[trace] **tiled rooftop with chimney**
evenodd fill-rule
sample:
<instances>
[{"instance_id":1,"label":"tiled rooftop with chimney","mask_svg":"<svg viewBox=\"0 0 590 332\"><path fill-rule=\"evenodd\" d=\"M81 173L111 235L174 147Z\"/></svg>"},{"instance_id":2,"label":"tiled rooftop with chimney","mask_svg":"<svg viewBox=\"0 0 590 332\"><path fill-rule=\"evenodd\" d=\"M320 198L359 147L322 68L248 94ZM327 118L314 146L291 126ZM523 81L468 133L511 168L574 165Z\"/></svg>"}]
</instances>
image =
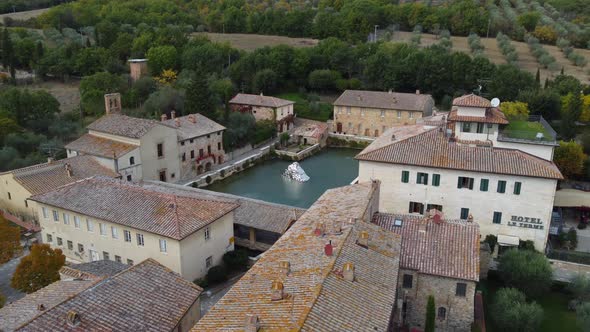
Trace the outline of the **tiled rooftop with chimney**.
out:
<instances>
[{"instance_id":1,"label":"tiled rooftop with chimney","mask_svg":"<svg viewBox=\"0 0 590 332\"><path fill-rule=\"evenodd\" d=\"M65 146L66 149L76 151L82 154L86 154L94 156L109 158L118 158L134 150L139 148L139 145L131 144L111 139L90 134L84 134L79 138Z\"/></svg>"},{"instance_id":2,"label":"tiled rooftop with chimney","mask_svg":"<svg viewBox=\"0 0 590 332\"><path fill-rule=\"evenodd\" d=\"M295 103L292 101L270 96L265 96L262 94L258 95L254 94L249 94L239 93L228 102L231 104L248 105L275 108L290 105Z\"/></svg>"},{"instance_id":3,"label":"tiled rooftop with chimney","mask_svg":"<svg viewBox=\"0 0 590 332\"><path fill-rule=\"evenodd\" d=\"M424 111L427 104L432 101L432 97L428 94L412 93L387 92L379 91L350 90L346 90L342 94L332 105L339 106L364 107L383 109L408 110L411 111Z\"/></svg>"},{"instance_id":4,"label":"tiled rooftop with chimney","mask_svg":"<svg viewBox=\"0 0 590 332\"><path fill-rule=\"evenodd\" d=\"M413 270L426 274L473 281L479 281L479 227L478 223L461 220L445 220L439 212L436 220L434 215L425 217L414 215L401 215L381 213L375 213L372 223L402 236L400 268Z\"/></svg>"},{"instance_id":5,"label":"tiled rooftop with chimney","mask_svg":"<svg viewBox=\"0 0 590 332\"><path fill-rule=\"evenodd\" d=\"M198 193L164 188L156 184L134 183L102 177L92 177L63 186L49 192L31 197L31 200L118 224L131 227L178 240L185 238L229 213L238 207L237 203L220 200L214 200L209 197L204 197Z\"/></svg>"},{"instance_id":6,"label":"tiled rooftop with chimney","mask_svg":"<svg viewBox=\"0 0 590 332\"><path fill-rule=\"evenodd\" d=\"M48 162L10 171L5 173L12 173L16 181L18 182L33 195L42 193L70 183L72 183L91 176L98 175L109 177L118 177L117 173L103 166L90 156L79 156L55 161L55 159Z\"/></svg>"},{"instance_id":7,"label":"tiled rooftop with chimney","mask_svg":"<svg viewBox=\"0 0 590 332\"><path fill-rule=\"evenodd\" d=\"M479 172L557 179L563 178L557 166L552 162L515 149L482 147L459 144L449 139L443 129L430 126L424 128L414 127L408 129L394 128L389 129L377 140L362 151L355 159L363 161L369 161L430 167ZM406 134L400 135L395 135L401 131Z\"/></svg>"},{"instance_id":8,"label":"tiled rooftop with chimney","mask_svg":"<svg viewBox=\"0 0 590 332\"><path fill-rule=\"evenodd\" d=\"M203 289L185 280L175 273L152 259L148 259L140 263L112 276L90 281L73 280L56 282L0 310L0 328L20 331L172 331L200 295ZM22 316L16 324L2 325L8 318ZM39 310L39 304L44 304L43 310Z\"/></svg>"},{"instance_id":9,"label":"tiled rooftop with chimney","mask_svg":"<svg viewBox=\"0 0 590 332\"><path fill-rule=\"evenodd\" d=\"M292 226L197 324L192 331L256 331L255 326L264 331L384 331L388 328L395 299L401 237L365 221L371 213L371 197L378 187L370 183L347 186L329 190Z\"/></svg>"},{"instance_id":10,"label":"tiled rooftop with chimney","mask_svg":"<svg viewBox=\"0 0 590 332\"><path fill-rule=\"evenodd\" d=\"M160 122L153 120L132 117L120 114L107 114L90 124L87 128L94 131L136 139L140 138L155 126L162 124Z\"/></svg>"},{"instance_id":11,"label":"tiled rooftop with chimney","mask_svg":"<svg viewBox=\"0 0 590 332\"><path fill-rule=\"evenodd\" d=\"M184 140L212 134L226 129L225 127L206 117L200 114L191 114L180 117L176 117L174 111L171 113L172 119L164 119L165 113L162 117L162 123L174 128L177 130L179 140Z\"/></svg>"}]
</instances>

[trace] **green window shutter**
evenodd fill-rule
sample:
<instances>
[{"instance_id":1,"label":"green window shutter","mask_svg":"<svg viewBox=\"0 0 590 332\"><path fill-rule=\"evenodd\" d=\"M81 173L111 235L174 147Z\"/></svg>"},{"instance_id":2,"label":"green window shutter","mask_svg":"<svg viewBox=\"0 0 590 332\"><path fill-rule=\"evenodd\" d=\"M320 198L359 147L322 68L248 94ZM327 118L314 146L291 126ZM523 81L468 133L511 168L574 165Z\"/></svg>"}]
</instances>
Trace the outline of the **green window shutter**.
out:
<instances>
[{"instance_id":1,"label":"green window shutter","mask_svg":"<svg viewBox=\"0 0 590 332\"><path fill-rule=\"evenodd\" d=\"M486 192L487 191L488 191L489 180L487 179L481 179L480 182L480 191Z\"/></svg>"},{"instance_id":2,"label":"green window shutter","mask_svg":"<svg viewBox=\"0 0 590 332\"><path fill-rule=\"evenodd\" d=\"M422 173L418 172L416 174L416 184L419 184L420 182L420 178L421 174Z\"/></svg>"},{"instance_id":3,"label":"green window shutter","mask_svg":"<svg viewBox=\"0 0 590 332\"><path fill-rule=\"evenodd\" d=\"M428 174L425 174L424 177L424 185L428 185Z\"/></svg>"},{"instance_id":4,"label":"green window shutter","mask_svg":"<svg viewBox=\"0 0 590 332\"><path fill-rule=\"evenodd\" d=\"M505 193L506 181L500 180L498 181L497 192L500 193Z\"/></svg>"},{"instance_id":5,"label":"green window shutter","mask_svg":"<svg viewBox=\"0 0 590 332\"><path fill-rule=\"evenodd\" d=\"M460 219L464 220L468 219L469 213L469 209L465 208L461 208Z\"/></svg>"},{"instance_id":6,"label":"green window shutter","mask_svg":"<svg viewBox=\"0 0 590 332\"><path fill-rule=\"evenodd\" d=\"M458 177L458 181L457 188L461 188L462 178L460 177Z\"/></svg>"},{"instance_id":7,"label":"green window shutter","mask_svg":"<svg viewBox=\"0 0 590 332\"><path fill-rule=\"evenodd\" d=\"M514 189L514 194L516 195L520 195L521 189L521 182L515 182Z\"/></svg>"},{"instance_id":8,"label":"green window shutter","mask_svg":"<svg viewBox=\"0 0 590 332\"><path fill-rule=\"evenodd\" d=\"M433 186L439 186L440 184L440 174L433 174L432 183Z\"/></svg>"},{"instance_id":9,"label":"green window shutter","mask_svg":"<svg viewBox=\"0 0 590 332\"><path fill-rule=\"evenodd\" d=\"M409 171L402 171L402 179L401 179L403 183L408 183L409 181Z\"/></svg>"},{"instance_id":10,"label":"green window shutter","mask_svg":"<svg viewBox=\"0 0 590 332\"><path fill-rule=\"evenodd\" d=\"M501 222L502 213L500 212L494 212L493 217L493 223L496 224L500 224Z\"/></svg>"}]
</instances>

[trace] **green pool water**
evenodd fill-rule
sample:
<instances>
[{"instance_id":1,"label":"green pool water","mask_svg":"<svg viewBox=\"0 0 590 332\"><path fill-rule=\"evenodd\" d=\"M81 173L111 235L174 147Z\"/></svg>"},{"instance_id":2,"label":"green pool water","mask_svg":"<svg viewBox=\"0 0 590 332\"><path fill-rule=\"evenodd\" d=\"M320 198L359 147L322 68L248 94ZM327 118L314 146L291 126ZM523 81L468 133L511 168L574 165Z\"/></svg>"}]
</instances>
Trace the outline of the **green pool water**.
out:
<instances>
[{"instance_id":1,"label":"green pool water","mask_svg":"<svg viewBox=\"0 0 590 332\"><path fill-rule=\"evenodd\" d=\"M305 208L311 206L327 189L347 185L358 176L358 162L353 157L361 151L357 150L333 148L324 150L317 154L300 162L301 166L310 178L307 182L301 183L284 178L282 174L291 162L274 159L257 165L247 170L219 182L214 183L205 189L238 195L272 202Z\"/></svg>"}]
</instances>

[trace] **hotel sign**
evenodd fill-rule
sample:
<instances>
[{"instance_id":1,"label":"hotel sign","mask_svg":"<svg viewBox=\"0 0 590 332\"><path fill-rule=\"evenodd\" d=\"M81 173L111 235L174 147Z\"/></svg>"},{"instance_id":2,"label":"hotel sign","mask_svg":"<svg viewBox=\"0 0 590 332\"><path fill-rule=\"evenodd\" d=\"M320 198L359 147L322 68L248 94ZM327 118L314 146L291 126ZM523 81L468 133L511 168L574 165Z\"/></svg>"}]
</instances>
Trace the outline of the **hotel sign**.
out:
<instances>
[{"instance_id":1,"label":"hotel sign","mask_svg":"<svg viewBox=\"0 0 590 332\"><path fill-rule=\"evenodd\" d=\"M513 214L510 221L508 221L507 225L510 226L520 227L524 228L539 229L541 230L545 228L544 227L542 222L540 218L534 218L519 216L514 216Z\"/></svg>"}]
</instances>

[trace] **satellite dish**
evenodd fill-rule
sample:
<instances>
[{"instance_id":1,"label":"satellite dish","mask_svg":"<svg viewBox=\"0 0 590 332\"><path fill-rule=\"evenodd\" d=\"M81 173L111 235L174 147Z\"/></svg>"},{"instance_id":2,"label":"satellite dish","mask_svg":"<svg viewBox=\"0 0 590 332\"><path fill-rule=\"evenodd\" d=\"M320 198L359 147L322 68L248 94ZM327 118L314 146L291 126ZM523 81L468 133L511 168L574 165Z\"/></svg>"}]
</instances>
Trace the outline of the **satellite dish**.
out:
<instances>
[{"instance_id":1,"label":"satellite dish","mask_svg":"<svg viewBox=\"0 0 590 332\"><path fill-rule=\"evenodd\" d=\"M491 101L492 108L493 107L498 107L500 104L500 100L497 98L493 98Z\"/></svg>"}]
</instances>

